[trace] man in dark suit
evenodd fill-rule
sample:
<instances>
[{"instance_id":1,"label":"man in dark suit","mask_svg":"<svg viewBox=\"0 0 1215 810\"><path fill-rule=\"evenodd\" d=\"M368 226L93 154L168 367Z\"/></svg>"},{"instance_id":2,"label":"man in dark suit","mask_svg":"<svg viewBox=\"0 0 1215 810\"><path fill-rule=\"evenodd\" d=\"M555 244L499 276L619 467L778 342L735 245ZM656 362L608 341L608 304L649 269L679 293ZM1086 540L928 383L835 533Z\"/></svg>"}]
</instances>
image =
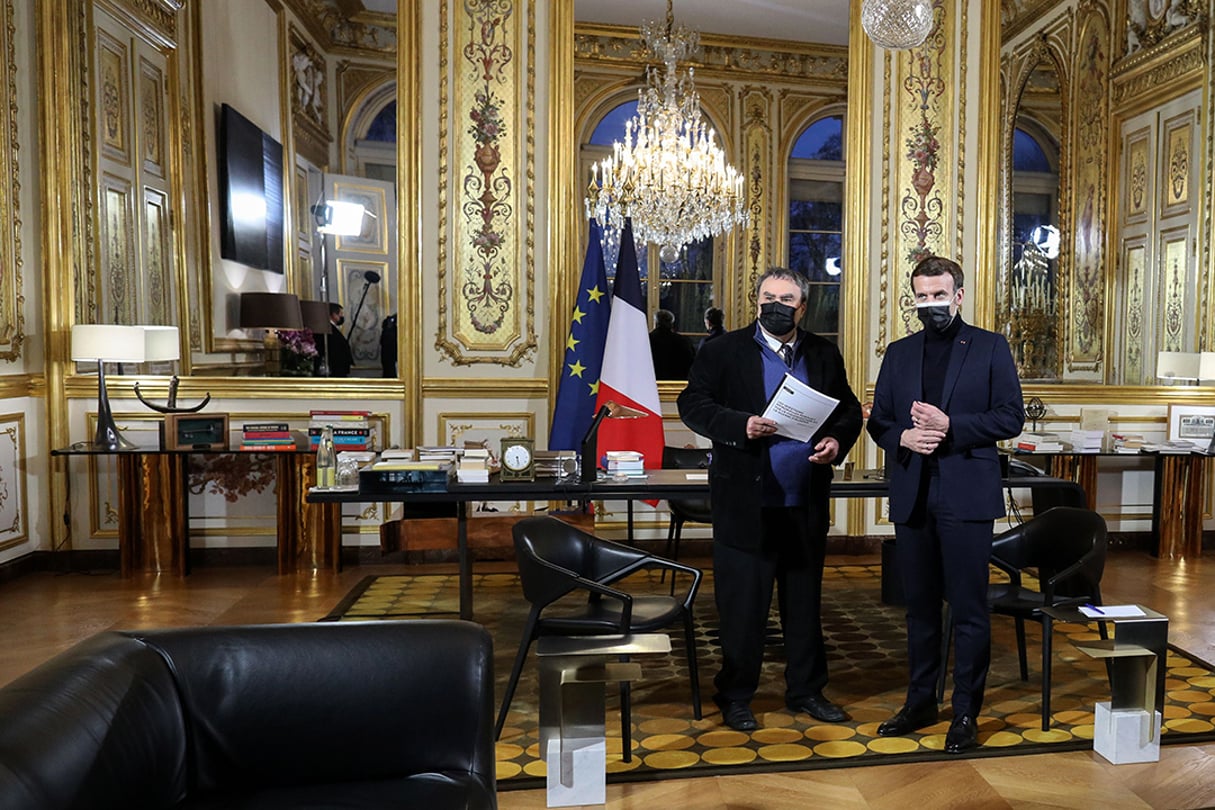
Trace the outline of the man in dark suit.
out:
<instances>
[{"instance_id":1,"label":"man in dark suit","mask_svg":"<svg viewBox=\"0 0 1215 810\"><path fill-rule=\"evenodd\" d=\"M764 651L764 636L775 582L785 644L785 705L826 722L844 721L847 713L822 695L829 676L820 618L821 588L829 514L830 464L842 462L859 434L862 423L861 406L848 384L842 357L835 344L795 326L805 314L809 283L804 275L775 267L758 281L758 320L705 344L695 358L688 384L677 400L680 416L691 429L713 441L710 481L715 589L723 664L715 679L716 701L728 726L745 732L759 727L749 705L758 685ZM787 372L840 402L819 431L805 443L776 435L776 422L761 416L767 402Z\"/></svg>"},{"instance_id":2,"label":"man in dark suit","mask_svg":"<svg viewBox=\"0 0 1215 810\"><path fill-rule=\"evenodd\" d=\"M690 339L676 331L674 313L664 309L658 309L654 315L654 328L649 334L649 338L656 379L665 380L686 380L695 354L695 349Z\"/></svg>"},{"instance_id":3,"label":"man in dark suit","mask_svg":"<svg viewBox=\"0 0 1215 810\"><path fill-rule=\"evenodd\" d=\"M325 353L330 377L349 377L353 362L351 349L347 339L341 330L341 326L345 323L343 307L336 303L330 303L330 331L325 340Z\"/></svg>"},{"instance_id":4,"label":"man in dark suit","mask_svg":"<svg viewBox=\"0 0 1215 810\"><path fill-rule=\"evenodd\" d=\"M958 263L933 256L918 263L910 277L923 330L889 345L877 379L867 430L886 454L890 476L890 520L895 524L897 561L907 602L909 684L904 707L877 729L881 736L900 736L938 721L935 685L941 668L942 600L950 602L955 629L953 716L944 749L955 754L977 746L977 717L981 709L990 656L990 620L986 596L994 521L1005 514L996 441L1016 436L1023 426L1024 413L1017 371L1004 336L966 324L960 317L964 276Z\"/></svg>"}]
</instances>

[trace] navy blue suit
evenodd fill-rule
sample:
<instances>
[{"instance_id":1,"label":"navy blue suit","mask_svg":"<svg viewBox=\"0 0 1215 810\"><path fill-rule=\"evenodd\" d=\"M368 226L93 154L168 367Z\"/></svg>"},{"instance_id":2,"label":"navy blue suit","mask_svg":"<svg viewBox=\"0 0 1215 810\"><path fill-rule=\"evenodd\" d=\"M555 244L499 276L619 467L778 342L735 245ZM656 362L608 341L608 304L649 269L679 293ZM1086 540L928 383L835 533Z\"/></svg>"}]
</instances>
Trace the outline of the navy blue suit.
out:
<instances>
[{"instance_id":1,"label":"navy blue suit","mask_svg":"<svg viewBox=\"0 0 1215 810\"><path fill-rule=\"evenodd\" d=\"M896 555L907 600L909 679L907 705L916 708L935 700L935 685L941 664L942 599L949 601L956 626L953 714L979 715L990 655L990 623L986 597L990 551L994 520L1005 515L997 441L1017 436L1023 426L1024 414L1020 384L1008 344L1002 335L961 323L950 349L939 408L949 416L949 433L933 455L936 464L927 464L927 457L899 445L903 431L912 428L911 408L914 401L924 401L925 335L922 331L890 344L876 382L868 432L886 454L890 476L890 518L896 528Z\"/></svg>"}]
</instances>

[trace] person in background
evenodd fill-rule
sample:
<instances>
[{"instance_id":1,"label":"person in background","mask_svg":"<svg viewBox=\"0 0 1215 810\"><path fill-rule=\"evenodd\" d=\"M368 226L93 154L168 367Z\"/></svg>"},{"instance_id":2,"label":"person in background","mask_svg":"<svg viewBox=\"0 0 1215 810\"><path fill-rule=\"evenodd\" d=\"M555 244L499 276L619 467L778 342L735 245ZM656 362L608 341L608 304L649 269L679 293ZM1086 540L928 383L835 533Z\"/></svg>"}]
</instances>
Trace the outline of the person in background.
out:
<instances>
[{"instance_id":1,"label":"person in background","mask_svg":"<svg viewBox=\"0 0 1215 810\"><path fill-rule=\"evenodd\" d=\"M690 339L676 331L674 313L664 309L658 309L654 315L654 328L649 334L649 339L655 371L656 380L686 380L695 353L695 349Z\"/></svg>"},{"instance_id":2,"label":"person in background","mask_svg":"<svg viewBox=\"0 0 1215 810\"><path fill-rule=\"evenodd\" d=\"M867 430L885 453L889 478L889 519L895 524L896 558L907 603L908 687L904 707L877 728L880 736L902 736L939 720L935 690L942 664L942 601L949 601L955 628L955 654L952 720L945 739L945 752L960 753L978 746L977 718L981 710L990 657L990 620L987 598L990 553L995 519L1005 514L997 442L1020 434L1024 420L1021 389L1009 346L1002 335L969 325L961 319L964 275L957 262L935 256L922 259L912 271L911 282L922 330L889 345L877 378Z\"/></svg>"},{"instance_id":3,"label":"person in background","mask_svg":"<svg viewBox=\"0 0 1215 810\"><path fill-rule=\"evenodd\" d=\"M347 339L340 328L345 323L343 307L337 303L330 303L330 332L325 338L325 351L330 377L349 377L353 362L352 353Z\"/></svg>"},{"instance_id":4,"label":"person in background","mask_svg":"<svg viewBox=\"0 0 1215 810\"><path fill-rule=\"evenodd\" d=\"M704 317L704 324L707 332L706 336L702 338L697 347L697 351L703 348L706 343L725 334L724 323L724 312L720 308L710 307L705 310Z\"/></svg>"},{"instance_id":5,"label":"person in background","mask_svg":"<svg viewBox=\"0 0 1215 810\"><path fill-rule=\"evenodd\" d=\"M786 707L825 722L844 722L848 714L822 694L829 675L820 615L822 580L828 526L831 464L842 462L862 430L861 406L848 384L842 356L834 343L797 327L805 313L810 282L804 275L775 267L759 278L757 320L706 343L694 360L688 384L677 400L680 417L689 428L713 442L709 473L716 606L719 614L722 666L715 678L715 699L727 726L743 732L759 727L749 704L758 688L764 652L764 639L775 583L784 638ZM840 402L808 443L776 435L776 422L761 416L770 397L787 373Z\"/></svg>"}]
</instances>

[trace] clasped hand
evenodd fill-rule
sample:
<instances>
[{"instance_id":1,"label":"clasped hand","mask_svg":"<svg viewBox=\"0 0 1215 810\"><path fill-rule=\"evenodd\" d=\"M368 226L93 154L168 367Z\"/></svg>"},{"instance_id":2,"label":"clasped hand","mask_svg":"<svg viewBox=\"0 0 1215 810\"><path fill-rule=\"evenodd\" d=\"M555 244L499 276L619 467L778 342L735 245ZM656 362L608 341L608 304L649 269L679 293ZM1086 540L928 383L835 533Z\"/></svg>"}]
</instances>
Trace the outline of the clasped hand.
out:
<instances>
[{"instance_id":1,"label":"clasped hand","mask_svg":"<svg viewBox=\"0 0 1215 810\"><path fill-rule=\"evenodd\" d=\"M904 431L900 440L901 445L914 452L930 456L945 438L949 428L949 417L937 407L927 403L917 401L912 404L911 412L913 427Z\"/></svg>"}]
</instances>

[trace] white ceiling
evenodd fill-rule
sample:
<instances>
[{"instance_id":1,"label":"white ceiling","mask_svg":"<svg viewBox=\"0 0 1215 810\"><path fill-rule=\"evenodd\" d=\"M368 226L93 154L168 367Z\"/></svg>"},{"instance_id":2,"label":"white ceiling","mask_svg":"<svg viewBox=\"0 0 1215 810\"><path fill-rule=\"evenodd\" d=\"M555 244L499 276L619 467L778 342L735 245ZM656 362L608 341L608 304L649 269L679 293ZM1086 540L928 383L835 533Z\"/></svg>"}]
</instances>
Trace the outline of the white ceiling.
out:
<instances>
[{"instance_id":1,"label":"white ceiling","mask_svg":"<svg viewBox=\"0 0 1215 810\"><path fill-rule=\"evenodd\" d=\"M756 37L847 46L848 40L849 0L673 0L674 20L704 34L712 33L746 37ZM644 20L665 20L666 0L575 0L575 21L592 22L636 27Z\"/></svg>"}]
</instances>

